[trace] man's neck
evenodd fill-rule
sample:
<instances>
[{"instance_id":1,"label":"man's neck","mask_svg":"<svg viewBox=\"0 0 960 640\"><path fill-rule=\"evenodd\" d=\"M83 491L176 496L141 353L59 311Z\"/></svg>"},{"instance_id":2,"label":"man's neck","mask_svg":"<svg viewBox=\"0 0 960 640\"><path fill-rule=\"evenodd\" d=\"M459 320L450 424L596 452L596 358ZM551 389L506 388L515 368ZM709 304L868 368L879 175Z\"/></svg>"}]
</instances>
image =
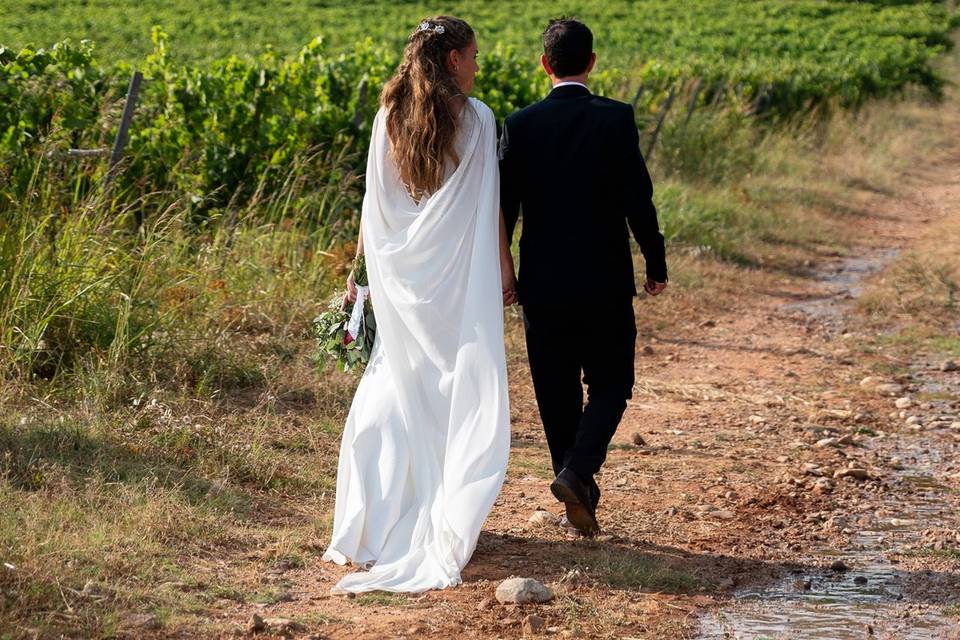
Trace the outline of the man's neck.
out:
<instances>
[{"instance_id":1,"label":"man's neck","mask_svg":"<svg viewBox=\"0 0 960 640\"><path fill-rule=\"evenodd\" d=\"M555 87L559 84L564 83L577 83L582 85L587 86L587 77L586 73L581 75L561 78L551 76L552 85Z\"/></svg>"}]
</instances>

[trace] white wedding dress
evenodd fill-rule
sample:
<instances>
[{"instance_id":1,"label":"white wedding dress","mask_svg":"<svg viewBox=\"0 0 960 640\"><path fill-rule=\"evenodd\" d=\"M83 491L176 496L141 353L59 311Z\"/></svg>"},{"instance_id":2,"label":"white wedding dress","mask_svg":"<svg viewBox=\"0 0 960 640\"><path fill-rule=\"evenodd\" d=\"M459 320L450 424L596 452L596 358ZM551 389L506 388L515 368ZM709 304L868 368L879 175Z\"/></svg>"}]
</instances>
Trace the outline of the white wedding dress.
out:
<instances>
[{"instance_id":1,"label":"white wedding dress","mask_svg":"<svg viewBox=\"0 0 960 640\"><path fill-rule=\"evenodd\" d=\"M343 576L333 592L395 591L416 592L460 584L460 573L474 551L481 528L499 492L505 476L510 441L507 384L503 337L503 313L498 252L499 192L495 121L490 108L472 97L460 113L456 147L460 160L436 193L416 204L402 185L395 164L391 161L383 110L374 119L361 221L377 334L370 359L353 400L342 438L337 479L334 530L323 560L373 567Z\"/></svg>"}]
</instances>

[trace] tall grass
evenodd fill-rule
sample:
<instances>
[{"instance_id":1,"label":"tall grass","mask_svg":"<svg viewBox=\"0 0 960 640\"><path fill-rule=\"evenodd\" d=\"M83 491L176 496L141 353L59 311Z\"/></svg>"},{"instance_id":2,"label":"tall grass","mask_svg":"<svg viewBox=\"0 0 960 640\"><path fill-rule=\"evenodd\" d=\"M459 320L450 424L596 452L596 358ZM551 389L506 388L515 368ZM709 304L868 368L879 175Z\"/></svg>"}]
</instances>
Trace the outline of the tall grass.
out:
<instances>
[{"instance_id":1,"label":"tall grass","mask_svg":"<svg viewBox=\"0 0 960 640\"><path fill-rule=\"evenodd\" d=\"M5 375L27 380L95 372L117 382L135 373L211 389L241 385L261 375L242 362L244 350L227 347L237 335L295 335L302 331L331 286L331 276L341 268L344 237L356 233L355 215L333 220L326 211L343 211L343 200L356 201L357 175L328 170L341 159L323 153L307 156L295 164L280 191L265 197L260 191L241 209L219 211L198 224L184 200L162 194L147 194L120 209L97 188L79 197L56 167L41 154L27 195L0 222L0 331L0 369ZM324 171L336 177L319 189L314 177ZM145 201L150 207L138 227L135 213L143 213ZM89 170L76 166L77 176Z\"/></svg>"}]
</instances>

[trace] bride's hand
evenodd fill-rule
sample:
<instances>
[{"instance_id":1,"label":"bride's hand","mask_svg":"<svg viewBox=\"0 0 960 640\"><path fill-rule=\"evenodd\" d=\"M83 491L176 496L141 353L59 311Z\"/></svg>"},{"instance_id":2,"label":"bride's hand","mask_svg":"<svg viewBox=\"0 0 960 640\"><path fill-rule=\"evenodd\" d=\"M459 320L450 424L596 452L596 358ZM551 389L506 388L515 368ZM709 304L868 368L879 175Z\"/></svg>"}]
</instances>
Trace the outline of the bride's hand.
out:
<instances>
[{"instance_id":1,"label":"bride's hand","mask_svg":"<svg viewBox=\"0 0 960 640\"><path fill-rule=\"evenodd\" d=\"M348 276L347 281L347 291L345 297L345 301L348 303L354 303L357 298L357 291L354 272L352 270Z\"/></svg>"}]
</instances>

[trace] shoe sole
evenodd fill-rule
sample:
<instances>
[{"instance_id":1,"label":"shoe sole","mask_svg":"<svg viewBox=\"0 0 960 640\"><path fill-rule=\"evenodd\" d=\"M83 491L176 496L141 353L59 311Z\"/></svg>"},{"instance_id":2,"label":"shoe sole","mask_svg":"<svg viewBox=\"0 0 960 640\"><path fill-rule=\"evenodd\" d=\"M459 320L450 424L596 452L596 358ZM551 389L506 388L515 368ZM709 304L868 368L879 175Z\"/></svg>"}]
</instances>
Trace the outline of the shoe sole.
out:
<instances>
[{"instance_id":1,"label":"shoe sole","mask_svg":"<svg viewBox=\"0 0 960 640\"><path fill-rule=\"evenodd\" d=\"M559 482L555 482L550 485L553 495L560 501L564 503L568 521L581 532L584 536L593 536L600 532L599 524L596 519L569 488Z\"/></svg>"}]
</instances>

